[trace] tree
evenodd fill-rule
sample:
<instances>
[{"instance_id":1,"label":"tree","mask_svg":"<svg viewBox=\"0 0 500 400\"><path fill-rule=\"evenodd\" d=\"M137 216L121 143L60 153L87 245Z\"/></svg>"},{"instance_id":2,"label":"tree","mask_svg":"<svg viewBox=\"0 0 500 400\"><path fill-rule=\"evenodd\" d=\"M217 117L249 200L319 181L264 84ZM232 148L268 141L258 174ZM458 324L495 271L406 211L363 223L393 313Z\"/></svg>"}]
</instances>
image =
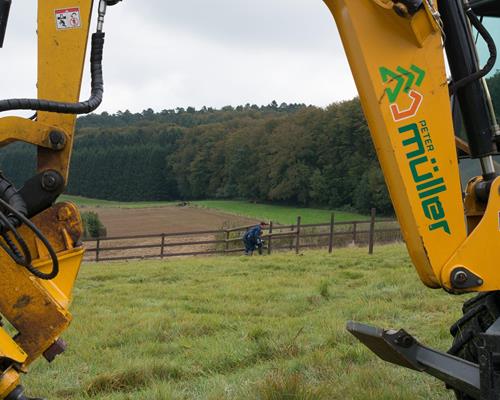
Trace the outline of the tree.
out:
<instances>
[{"instance_id":1,"label":"tree","mask_svg":"<svg viewBox=\"0 0 500 400\"><path fill-rule=\"evenodd\" d=\"M91 238L97 238L106 236L106 228L100 220L98 214L94 212L82 212L82 218L84 230L84 237Z\"/></svg>"}]
</instances>

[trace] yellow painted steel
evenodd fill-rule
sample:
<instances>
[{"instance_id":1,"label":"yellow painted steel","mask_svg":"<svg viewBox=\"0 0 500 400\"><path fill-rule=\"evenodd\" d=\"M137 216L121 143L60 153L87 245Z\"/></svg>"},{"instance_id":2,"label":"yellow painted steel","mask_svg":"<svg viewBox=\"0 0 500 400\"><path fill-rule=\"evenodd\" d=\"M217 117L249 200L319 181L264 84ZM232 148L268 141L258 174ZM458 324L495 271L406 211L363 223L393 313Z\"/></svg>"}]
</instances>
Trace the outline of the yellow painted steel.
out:
<instances>
[{"instance_id":1,"label":"yellow painted steel","mask_svg":"<svg viewBox=\"0 0 500 400\"><path fill-rule=\"evenodd\" d=\"M59 275L51 281L44 281L36 278L24 268L14 263L5 252L0 252L0 313L18 332L13 338L5 329L0 327L0 359L2 367L0 371L0 399L4 399L19 383L19 374L27 371L30 364L52 347L69 325L71 316L68 310L71 300L71 293L83 258L84 250L80 241L83 229L80 215L75 205L68 202L54 206L34 217L32 221L48 239L57 254L60 267ZM87 46L93 0L38 0L38 98L56 101L77 102L79 98ZM67 180L76 116L39 112L36 121L15 117L0 118L0 148L16 141L23 141L38 147L38 171L56 170ZM29 247L34 259L32 265L43 272L49 272L52 266L49 255L41 241L25 226L18 230ZM78 9L81 24L72 29L57 29L56 18L57 10ZM62 149L52 147L48 137L54 129L64 135L66 142Z\"/></svg>"},{"instance_id":2,"label":"yellow painted steel","mask_svg":"<svg viewBox=\"0 0 500 400\"><path fill-rule=\"evenodd\" d=\"M464 267L479 277L484 282L481 286L473 289L481 291L492 291L500 289L500 275L498 271L499 265L498 258L495 252L499 249L500 241L500 178L497 178L492 185L488 203L484 216L459 249L453 255L443 268L441 274L441 279L445 287L451 287L450 278L452 271L456 268Z\"/></svg>"},{"instance_id":3,"label":"yellow painted steel","mask_svg":"<svg viewBox=\"0 0 500 400\"><path fill-rule=\"evenodd\" d=\"M39 280L24 268L16 264L4 252L0 253L0 293L0 312L5 319L11 323L18 333L13 339L23 357L4 357L13 361L18 370L24 370L51 346L67 328L71 320L68 309L71 299L71 292L80 267L84 251L79 241L82 231L81 220L76 206L70 203L62 203L54 206L31 219L49 240L57 254L60 265L59 275L51 281ZM48 254L39 250L41 249L34 234L24 226L18 230L25 240L34 258L33 266L47 273L50 266ZM0 330L0 359L5 353L13 354L12 340L1 327ZM68 237L72 238L68 246ZM0 377L1 386L3 377Z\"/></svg>"},{"instance_id":4,"label":"yellow painted steel","mask_svg":"<svg viewBox=\"0 0 500 400\"><path fill-rule=\"evenodd\" d=\"M25 362L27 358L27 354L17 344L9 335L4 329L0 329L0 341L1 345L0 352L0 359L8 359L14 362L21 364Z\"/></svg>"},{"instance_id":5,"label":"yellow painted steel","mask_svg":"<svg viewBox=\"0 0 500 400\"><path fill-rule=\"evenodd\" d=\"M410 255L423 282L430 287L448 286L450 280L443 277L443 268L466 239L466 232L457 158L442 43L441 32L429 9L421 10L413 17L404 18L396 14L388 2L369 0L324 0L335 18L351 66L378 155Z\"/></svg>"},{"instance_id":6,"label":"yellow painted steel","mask_svg":"<svg viewBox=\"0 0 500 400\"><path fill-rule=\"evenodd\" d=\"M90 25L93 0L88 0L39 0L38 5L38 98L66 102L75 102L79 101L86 52ZM50 169L58 171L66 180L68 175L76 117L77 116L43 112L39 112L37 120L41 123L55 127L66 133L68 140L67 146L56 155L44 149L39 149L39 171ZM56 22L55 10L70 8L79 8L80 14L81 26L75 29L57 29Z\"/></svg>"},{"instance_id":7,"label":"yellow painted steel","mask_svg":"<svg viewBox=\"0 0 500 400\"><path fill-rule=\"evenodd\" d=\"M5 117L0 119L0 148L16 141L20 141L42 147L52 149L49 139L50 132L54 131L54 127L44 124L40 122L18 117Z\"/></svg>"},{"instance_id":8,"label":"yellow painted steel","mask_svg":"<svg viewBox=\"0 0 500 400\"><path fill-rule=\"evenodd\" d=\"M10 367L1 375L0 386L0 399L4 399L7 395L15 389L19 383L20 379L19 376L19 372L12 367Z\"/></svg>"}]
</instances>

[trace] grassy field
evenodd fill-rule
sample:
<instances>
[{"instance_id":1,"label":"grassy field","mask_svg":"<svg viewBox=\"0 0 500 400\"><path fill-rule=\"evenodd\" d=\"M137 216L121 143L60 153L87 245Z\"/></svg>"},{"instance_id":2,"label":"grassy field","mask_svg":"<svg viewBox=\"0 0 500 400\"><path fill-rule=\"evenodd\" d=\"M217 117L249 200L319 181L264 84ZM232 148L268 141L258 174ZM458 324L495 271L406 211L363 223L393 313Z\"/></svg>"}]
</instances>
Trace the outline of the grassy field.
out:
<instances>
[{"instance_id":1,"label":"grassy field","mask_svg":"<svg viewBox=\"0 0 500 400\"><path fill-rule=\"evenodd\" d=\"M335 212L335 218L337 222L352 221L361 221L368 220L369 217L354 213L311 208L304 208L265 204L257 204L245 201L215 200L207 200L205 201L196 201L191 203L198 206L215 209L232 214L270 221L278 222L282 224L294 224L297 220L297 216L302 216L302 223L321 223L330 221L332 212Z\"/></svg>"},{"instance_id":2,"label":"grassy field","mask_svg":"<svg viewBox=\"0 0 500 400\"><path fill-rule=\"evenodd\" d=\"M345 249L330 255L320 252L308 252L303 255L285 254L262 257L191 258L165 262L143 262L85 265L77 285L73 310L75 320L65 338L71 344L68 352L50 365L39 361L25 381L30 393L50 399L143 400L285 400L351 400L452 399L452 395L436 380L414 372L391 366L380 361L345 331L345 321L352 319L388 327L403 327L429 345L446 350L450 342L448 326L459 317L461 303L466 299L423 288L410 264L403 246L377 247L375 256L366 256L366 249Z\"/></svg>"},{"instance_id":3,"label":"grassy field","mask_svg":"<svg viewBox=\"0 0 500 400\"><path fill-rule=\"evenodd\" d=\"M193 206L217 210L225 213L268 221L272 221L283 224L293 224L297 221L297 216L301 216L303 223L318 223L329 222L332 212L335 212L337 222L360 220L359 221L369 220L368 216L341 211L335 211L311 208L305 208L265 204L257 204L245 201L217 200L207 200L205 201L195 201L188 203ZM121 202L92 199L76 196L64 195L60 197L60 201L71 201L82 207L90 207L97 208L101 207L135 209L169 206L178 204L180 202Z\"/></svg>"}]
</instances>

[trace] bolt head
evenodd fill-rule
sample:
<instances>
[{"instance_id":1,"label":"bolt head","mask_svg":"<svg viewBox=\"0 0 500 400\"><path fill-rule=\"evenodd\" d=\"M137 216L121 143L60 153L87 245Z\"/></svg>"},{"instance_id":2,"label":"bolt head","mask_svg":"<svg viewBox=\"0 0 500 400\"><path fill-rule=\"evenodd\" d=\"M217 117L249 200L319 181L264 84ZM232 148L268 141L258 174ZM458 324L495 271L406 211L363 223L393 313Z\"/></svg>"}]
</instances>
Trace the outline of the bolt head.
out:
<instances>
[{"instance_id":1,"label":"bolt head","mask_svg":"<svg viewBox=\"0 0 500 400\"><path fill-rule=\"evenodd\" d=\"M66 142L66 140L65 135L61 132L55 130L50 132L49 136L49 140L51 145L55 150L59 150L63 148Z\"/></svg>"},{"instance_id":2,"label":"bolt head","mask_svg":"<svg viewBox=\"0 0 500 400\"><path fill-rule=\"evenodd\" d=\"M453 279L454 281L461 284L467 282L468 278L468 274L464 271L458 271L454 274Z\"/></svg>"},{"instance_id":3,"label":"bolt head","mask_svg":"<svg viewBox=\"0 0 500 400\"><path fill-rule=\"evenodd\" d=\"M50 191L56 190L59 184L59 181L58 176L55 172L51 171L48 171L43 174L41 182L42 186L45 190Z\"/></svg>"},{"instance_id":4,"label":"bolt head","mask_svg":"<svg viewBox=\"0 0 500 400\"><path fill-rule=\"evenodd\" d=\"M50 187L54 186L56 181L55 177L54 177L50 175L45 175L43 179L43 182L46 187Z\"/></svg>"}]
</instances>

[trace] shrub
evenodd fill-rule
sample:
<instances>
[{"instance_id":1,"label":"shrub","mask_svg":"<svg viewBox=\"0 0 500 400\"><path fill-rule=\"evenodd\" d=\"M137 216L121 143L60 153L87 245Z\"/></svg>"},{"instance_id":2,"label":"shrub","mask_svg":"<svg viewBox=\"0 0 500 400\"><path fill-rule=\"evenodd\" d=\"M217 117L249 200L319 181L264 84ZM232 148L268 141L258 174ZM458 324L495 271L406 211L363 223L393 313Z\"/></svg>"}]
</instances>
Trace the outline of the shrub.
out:
<instances>
[{"instance_id":1,"label":"shrub","mask_svg":"<svg viewBox=\"0 0 500 400\"><path fill-rule=\"evenodd\" d=\"M82 212L82 218L84 230L84 238L90 238L105 237L107 234L106 228L100 220L98 214L95 212L88 211L90 212Z\"/></svg>"}]
</instances>

